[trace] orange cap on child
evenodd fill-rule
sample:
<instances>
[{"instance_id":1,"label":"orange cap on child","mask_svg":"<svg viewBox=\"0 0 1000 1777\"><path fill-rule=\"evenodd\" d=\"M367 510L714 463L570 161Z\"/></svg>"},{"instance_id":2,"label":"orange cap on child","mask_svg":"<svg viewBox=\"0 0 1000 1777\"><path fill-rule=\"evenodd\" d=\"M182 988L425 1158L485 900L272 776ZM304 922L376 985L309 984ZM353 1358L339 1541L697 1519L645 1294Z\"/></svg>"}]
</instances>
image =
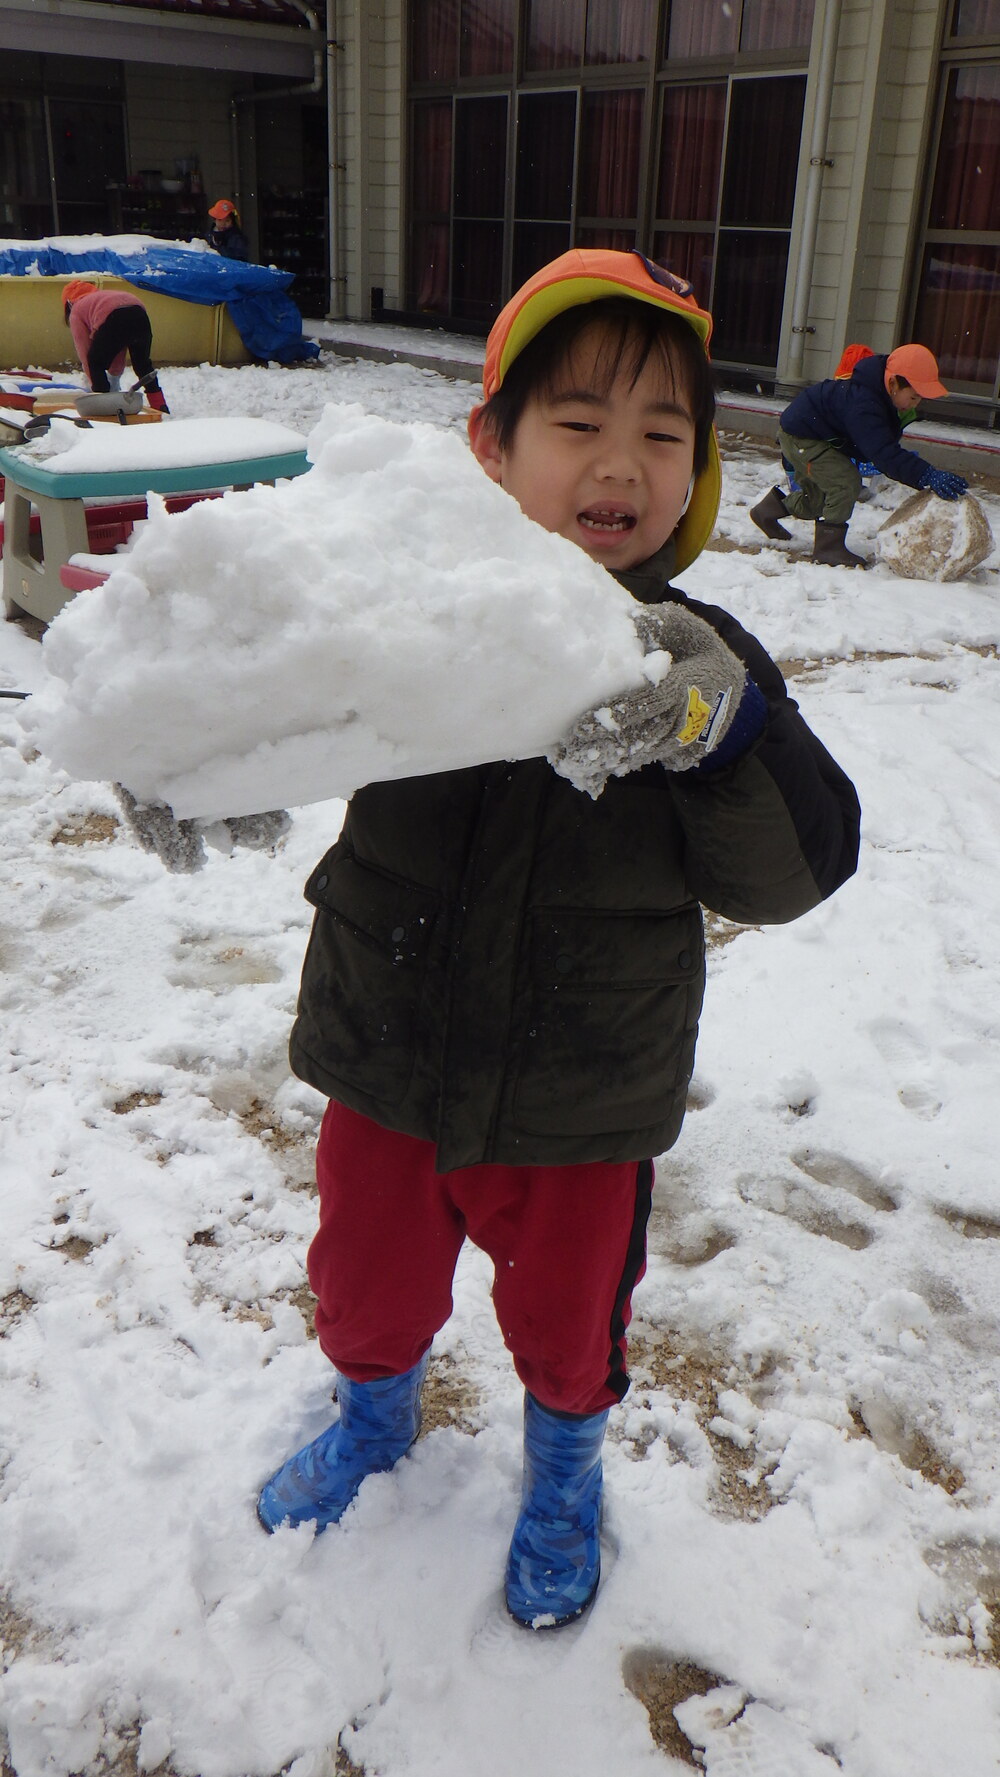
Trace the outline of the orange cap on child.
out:
<instances>
[{"instance_id":1,"label":"orange cap on child","mask_svg":"<svg viewBox=\"0 0 1000 1777\"><path fill-rule=\"evenodd\" d=\"M98 287L91 281L80 279L72 279L63 287L62 298L64 303L72 304L81 298L96 291Z\"/></svg>"},{"instance_id":2,"label":"orange cap on child","mask_svg":"<svg viewBox=\"0 0 1000 1777\"><path fill-rule=\"evenodd\" d=\"M891 376L901 377L922 399L944 398L949 392L939 379L937 362L931 351L921 344L908 343L894 349L888 356L885 375L886 387Z\"/></svg>"},{"instance_id":3,"label":"orange cap on child","mask_svg":"<svg viewBox=\"0 0 1000 1777\"><path fill-rule=\"evenodd\" d=\"M215 219L220 220L228 216L236 216L238 212L234 203L230 200L224 199L217 201L208 211L209 215Z\"/></svg>"}]
</instances>

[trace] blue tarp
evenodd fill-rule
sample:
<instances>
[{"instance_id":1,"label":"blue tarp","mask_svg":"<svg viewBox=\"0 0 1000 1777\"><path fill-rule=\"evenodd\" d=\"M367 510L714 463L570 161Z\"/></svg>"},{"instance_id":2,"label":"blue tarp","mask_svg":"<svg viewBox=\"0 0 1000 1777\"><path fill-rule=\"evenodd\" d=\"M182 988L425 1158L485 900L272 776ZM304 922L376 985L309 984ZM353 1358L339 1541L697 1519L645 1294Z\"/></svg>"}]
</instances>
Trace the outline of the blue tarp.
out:
<instances>
[{"instance_id":1,"label":"blue tarp","mask_svg":"<svg viewBox=\"0 0 1000 1777\"><path fill-rule=\"evenodd\" d=\"M138 287L202 305L226 304L243 343L255 358L288 363L319 357L319 346L303 336L300 311L287 293L293 274L262 266L230 260L209 249L201 252L159 241L128 251L101 244L98 236L95 244L81 242L76 251L67 251L47 241L0 244L0 274L24 276L86 276L88 272L103 272L121 277Z\"/></svg>"}]
</instances>

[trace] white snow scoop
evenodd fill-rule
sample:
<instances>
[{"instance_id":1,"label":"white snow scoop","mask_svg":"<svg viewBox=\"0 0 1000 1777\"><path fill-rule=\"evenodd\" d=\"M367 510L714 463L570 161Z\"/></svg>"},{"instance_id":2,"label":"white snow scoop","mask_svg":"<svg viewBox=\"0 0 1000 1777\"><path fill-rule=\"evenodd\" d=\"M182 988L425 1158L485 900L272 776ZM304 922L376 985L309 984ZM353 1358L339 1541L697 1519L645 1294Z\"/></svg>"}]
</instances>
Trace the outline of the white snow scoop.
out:
<instances>
[{"instance_id":1,"label":"white snow scoop","mask_svg":"<svg viewBox=\"0 0 1000 1777\"><path fill-rule=\"evenodd\" d=\"M143 389L139 384L129 390L98 393L83 393L73 398L73 404L80 416L131 415L139 413L144 405Z\"/></svg>"},{"instance_id":2,"label":"white snow scoop","mask_svg":"<svg viewBox=\"0 0 1000 1777\"><path fill-rule=\"evenodd\" d=\"M144 406L144 390L156 380L157 373L154 369L125 390L113 389L104 392L78 391L47 391L40 393L35 404L35 413L47 415L59 409L74 408L79 415L119 419L124 424L127 417L139 414Z\"/></svg>"}]
</instances>

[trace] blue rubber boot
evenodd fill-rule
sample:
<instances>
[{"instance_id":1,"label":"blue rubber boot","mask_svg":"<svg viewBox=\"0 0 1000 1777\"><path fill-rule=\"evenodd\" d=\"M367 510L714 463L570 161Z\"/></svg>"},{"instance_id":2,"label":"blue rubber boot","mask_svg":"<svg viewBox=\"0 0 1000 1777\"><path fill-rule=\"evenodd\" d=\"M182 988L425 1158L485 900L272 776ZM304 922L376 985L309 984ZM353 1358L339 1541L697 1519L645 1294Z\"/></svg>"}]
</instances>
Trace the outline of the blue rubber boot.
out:
<instances>
[{"instance_id":1,"label":"blue rubber boot","mask_svg":"<svg viewBox=\"0 0 1000 1777\"><path fill-rule=\"evenodd\" d=\"M420 1393L429 1359L426 1354L414 1368L401 1375L360 1384L337 1373L337 1396L340 1408L339 1420L293 1456L264 1485L257 1501L257 1515L262 1525L270 1534L280 1526L315 1522L317 1534L340 1519L368 1474L389 1471L414 1443L420 1428Z\"/></svg>"},{"instance_id":2,"label":"blue rubber boot","mask_svg":"<svg viewBox=\"0 0 1000 1777\"><path fill-rule=\"evenodd\" d=\"M600 1512L603 1481L601 1451L609 1411L583 1417L565 1417L545 1409L531 1394L526 1394L524 1422L524 1475L521 1509L509 1551L505 1585L506 1607L517 1622L533 1630L561 1626L580 1616L595 1596L600 1578Z\"/></svg>"}]
</instances>

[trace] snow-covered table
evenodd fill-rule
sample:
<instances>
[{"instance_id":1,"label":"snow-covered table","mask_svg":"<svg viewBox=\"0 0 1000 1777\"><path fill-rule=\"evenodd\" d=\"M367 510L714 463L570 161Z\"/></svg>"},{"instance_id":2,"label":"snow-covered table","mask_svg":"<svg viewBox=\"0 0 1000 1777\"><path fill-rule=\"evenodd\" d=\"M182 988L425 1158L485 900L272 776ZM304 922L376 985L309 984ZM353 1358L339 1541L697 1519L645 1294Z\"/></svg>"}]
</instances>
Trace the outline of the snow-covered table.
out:
<instances>
[{"instance_id":1,"label":"snow-covered table","mask_svg":"<svg viewBox=\"0 0 1000 1777\"><path fill-rule=\"evenodd\" d=\"M86 500L157 494L184 494L245 487L300 475L309 468L303 437L287 428L268 421L243 418L177 420L158 427L97 427L84 431L54 429L36 444L0 449L0 475L6 479L3 555L3 599L7 618L26 612L48 623L73 594L60 580L60 569L73 555L89 551ZM42 560L30 553L31 506L39 511Z\"/></svg>"}]
</instances>

